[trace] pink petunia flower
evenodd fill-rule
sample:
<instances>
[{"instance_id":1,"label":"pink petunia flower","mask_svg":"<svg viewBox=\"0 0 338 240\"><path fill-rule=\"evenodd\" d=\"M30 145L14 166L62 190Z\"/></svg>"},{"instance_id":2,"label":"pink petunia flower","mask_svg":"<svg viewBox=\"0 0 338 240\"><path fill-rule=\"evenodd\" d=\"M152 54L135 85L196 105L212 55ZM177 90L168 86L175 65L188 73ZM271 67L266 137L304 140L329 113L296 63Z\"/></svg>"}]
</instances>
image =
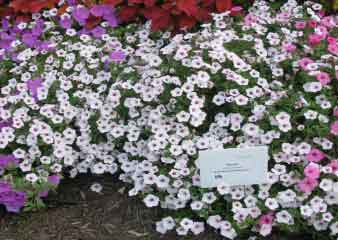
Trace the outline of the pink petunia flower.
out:
<instances>
[{"instance_id":1,"label":"pink petunia flower","mask_svg":"<svg viewBox=\"0 0 338 240\"><path fill-rule=\"evenodd\" d=\"M319 44L323 39L321 36L315 33L311 33L310 35L309 33L308 41L311 46L314 46Z\"/></svg>"},{"instance_id":2,"label":"pink petunia flower","mask_svg":"<svg viewBox=\"0 0 338 240\"><path fill-rule=\"evenodd\" d=\"M320 166L317 164L312 162L306 166L304 170L304 174L307 178L314 179L318 179L320 175Z\"/></svg>"},{"instance_id":3,"label":"pink petunia flower","mask_svg":"<svg viewBox=\"0 0 338 240\"><path fill-rule=\"evenodd\" d=\"M271 225L273 222L274 218L273 213L267 213L269 214L262 215L259 219L258 223L260 224L258 225Z\"/></svg>"},{"instance_id":4,"label":"pink petunia flower","mask_svg":"<svg viewBox=\"0 0 338 240\"><path fill-rule=\"evenodd\" d=\"M323 18L322 18L320 23L323 27L324 26L328 28L331 28L336 26L336 24L333 17L331 16L327 16Z\"/></svg>"},{"instance_id":5,"label":"pink petunia flower","mask_svg":"<svg viewBox=\"0 0 338 240\"><path fill-rule=\"evenodd\" d=\"M334 110L333 114L334 116L338 116L338 108L337 106Z\"/></svg>"},{"instance_id":6,"label":"pink petunia flower","mask_svg":"<svg viewBox=\"0 0 338 240\"><path fill-rule=\"evenodd\" d=\"M330 78L330 75L328 73L324 72L320 72L320 73L316 75L316 79L323 85L327 85L331 82Z\"/></svg>"},{"instance_id":7,"label":"pink petunia flower","mask_svg":"<svg viewBox=\"0 0 338 240\"><path fill-rule=\"evenodd\" d=\"M257 17L252 14L247 14L244 19L244 21L245 25L250 26L251 26L257 22Z\"/></svg>"},{"instance_id":8,"label":"pink petunia flower","mask_svg":"<svg viewBox=\"0 0 338 240\"><path fill-rule=\"evenodd\" d=\"M297 48L294 44L288 43L287 43L283 45L283 49L287 52L290 53L294 52Z\"/></svg>"},{"instance_id":9,"label":"pink petunia flower","mask_svg":"<svg viewBox=\"0 0 338 240\"><path fill-rule=\"evenodd\" d=\"M316 179L306 178L302 180L298 183L298 185L299 189L303 192L306 193L310 193L315 189L318 184L318 181Z\"/></svg>"},{"instance_id":10,"label":"pink petunia flower","mask_svg":"<svg viewBox=\"0 0 338 240\"><path fill-rule=\"evenodd\" d=\"M338 44L336 43L332 44L329 44L328 47L328 51L333 54L336 55L338 55Z\"/></svg>"},{"instance_id":11,"label":"pink petunia flower","mask_svg":"<svg viewBox=\"0 0 338 240\"><path fill-rule=\"evenodd\" d=\"M306 158L311 162L318 162L325 158L325 154L321 151L318 149L314 148L307 154Z\"/></svg>"},{"instance_id":12,"label":"pink petunia flower","mask_svg":"<svg viewBox=\"0 0 338 240\"><path fill-rule=\"evenodd\" d=\"M333 160L328 164L329 168L330 166L334 174L337 170L338 172L338 160Z\"/></svg>"},{"instance_id":13,"label":"pink petunia flower","mask_svg":"<svg viewBox=\"0 0 338 240\"><path fill-rule=\"evenodd\" d=\"M318 22L314 20L309 20L307 23L310 28L315 28L318 24Z\"/></svg>"},{"instance_id":14,"label":"pink petunia flower","mask_svg":"<svg viewBox=\"0 0 338 240\"><path fill-rule=\"evenodd\" d=\"M328 43L331 44L337 44L338 43L338 39L334 37L330 36L327 38Z\"/></svg>"},{"instance_id":15,"label":"pink petunia flower","mask_svg":"<svg viewBox=\"0 0 338 240\"><path fill-rule=\"evenodd\" d=\"M306 58L303 58L298 61L298 65L304 70L305 70L307 65L314 62L312 59L308 58L304 57Z\"/></svg>"},{"instance_id":16,"label":"pink petunia flower","mask_svg":"<svg viewBox=\"0 0 338 240\"><path fill-rule=\"evenodd\" d=\"M334 122L331 126L331 132L332 134L337 136L338 134L338 120Z\"/></svg>"},{"instance_id":17,"label":"pink petunia flower","mask_svg":"<svg viewBox=\"0 0 338 240\"><path fill-rule=\"evenodd\" d=\"M304 21L297 21L295 24L295 28L298 30L304 29L306 26L306 22Z\"/></svg>"}]
</instances>

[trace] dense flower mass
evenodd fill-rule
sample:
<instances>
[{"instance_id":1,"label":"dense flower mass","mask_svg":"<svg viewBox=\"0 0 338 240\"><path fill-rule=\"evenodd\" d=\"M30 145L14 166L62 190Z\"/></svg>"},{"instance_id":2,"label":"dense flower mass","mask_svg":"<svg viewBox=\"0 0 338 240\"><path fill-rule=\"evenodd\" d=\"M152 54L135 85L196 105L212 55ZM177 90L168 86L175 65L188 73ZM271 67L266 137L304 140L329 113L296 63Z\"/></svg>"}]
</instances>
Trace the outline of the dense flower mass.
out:
<instances>
[{"instance_id":1,"label":"dense flower mass","mask_svg":"<svg viewBox=\"0 0 338 240\"><path fill-rule=\"evenodd\" d=\"M79 173L118 174L120 180L130 185L129 196L140 196L147 207L163 207L172 214L155 223L160 234L175 229L178 235L198 234L204 231L207 225L218 230L222 236L232 239L247 231L265 236L269 235L274 227L294 232L301 231L328 232L335 238L338 233L338 217L336 213L338 201L338 138L338 21L336 17L322 15L322 5L308 2L300 6L295 0L290 0L277 11L272 9L266 1L258 0L241 20L232 18L230 11L212 15L214 21L201 25L201 29L172 36L170 32L153 32L151 23L139 26L118 27L114 10L110 5L70 6L59 16L54 8L26 23L3 20L0 32L0 150L0 204L4 204L8 211L17 211L24 205L28 209L42 205L40 198L47 196L49 190L55 188L64 174L74 177ZM235 147L242 148L268 145L270 158L268 178L265 184L250 186L230 186L225 182L214 188L202 188L196 160L201 150ZM84 26L93 15L102 20L89 28ZM95 182L90 188L99 193L103 187Z\"/></svg>"}]
</instances>

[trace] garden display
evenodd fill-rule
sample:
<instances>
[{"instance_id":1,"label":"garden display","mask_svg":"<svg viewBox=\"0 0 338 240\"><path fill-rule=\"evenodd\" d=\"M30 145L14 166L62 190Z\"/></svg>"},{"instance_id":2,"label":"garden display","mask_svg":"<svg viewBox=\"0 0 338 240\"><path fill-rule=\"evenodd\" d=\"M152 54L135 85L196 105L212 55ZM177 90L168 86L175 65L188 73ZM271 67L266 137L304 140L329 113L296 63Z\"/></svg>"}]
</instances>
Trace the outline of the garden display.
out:
<instances>
[{"instance_id":1,"label":"garden display","mask_svg":"<svg viewBox=\"0 0 338 240\"><path fill-rule=\"evenodd\" d=\"M246 10L227 1L188 1L165 1L159 8L154 1L133 1L134 10L121 15L120 1L106 1L102 3L54 1L49 10L38 9L29 19L2 17L0 28L0 205L4 205L8 212L30 211L44 207L43 200L51 191L55 191L63 178L75 178L78 174L114 175L127 186L129 197L138 197L147 208L163 208L167 215L153 224L161 235L175 230L177 235L197 235L209 229L230 240L245 235L269 236L274 230L296 233L307 232L334 239L338 236L338 21L337 15L326 15L321 4L308 1L301 4L294 0L287 0L276 7L276 2L257 0ZM201 186L201 171L198 161L201 152L219 149L247 149L265 146L269 155L266 181L262 184L244 185L232 185L224 181L213 187ZM136 10L149 21L145 22L131 22ZM90 189L99 193L103 187L95 182ZM170 12L162 10L163 5L173 3ZM207 163L213 165L212 157ZM139 10L145 6L146 11Z\"/></svg>"}]
</instances>

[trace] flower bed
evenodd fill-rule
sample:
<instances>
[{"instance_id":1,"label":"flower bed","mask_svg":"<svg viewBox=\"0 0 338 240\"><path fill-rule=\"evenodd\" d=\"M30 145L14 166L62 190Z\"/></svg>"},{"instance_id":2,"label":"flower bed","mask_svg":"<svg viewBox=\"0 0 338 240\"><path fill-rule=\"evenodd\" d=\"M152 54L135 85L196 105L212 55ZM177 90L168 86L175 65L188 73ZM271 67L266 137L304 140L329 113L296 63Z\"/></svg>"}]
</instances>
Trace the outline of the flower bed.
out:
<instances>
[{"instance_id":1,"label":"flower bed","mask_svg":"<svg viewBox=\"0 0 338 240\"><path fill-rule=\"evenodd\" d=\"M232 239L244 232L255 232L266 237L274 228L295 232L328 232L335 237L338 232L338 217L336 213L338 200L337 161L338 112L337 18L321 15L321 5L308 2L303 6L298 6L296 1L290 0L276 12L265 1L256 1L245 17L239 21L230 16L230 12L213 15L213 22L202 25L200 30L171 36L171 32L152 32L150 23L119 28L112 8L94 6L88 9L80 6L69 8L59 18L54 8L32 22L13 25L3 20L0 44L0 65L1 83L0 108L1 149L0 164L2 179L0 187L0 203L5 204L9 211L18 211L24 203L27 210L42 206L41 197L46 196L48 190L53 189L65 173L74 178L78 173L111 174L118 173L120 180L130 185L129 196L141 196L147 207L163 207L173 214L156 223L157 230L162 233L175 229L179 235L198 234L204 231L205 223L218 230L222 236ZM213 189L201 188L196 161L199 151L207 149L256 146L268 145L270 155L268 180L266 184L251 186L229 186L225 183ZM104 21L91 29L81 28L90 14L101 17ZM96 185L92 188L100 192L100 186Z\"/></svg>"}]
</instances>

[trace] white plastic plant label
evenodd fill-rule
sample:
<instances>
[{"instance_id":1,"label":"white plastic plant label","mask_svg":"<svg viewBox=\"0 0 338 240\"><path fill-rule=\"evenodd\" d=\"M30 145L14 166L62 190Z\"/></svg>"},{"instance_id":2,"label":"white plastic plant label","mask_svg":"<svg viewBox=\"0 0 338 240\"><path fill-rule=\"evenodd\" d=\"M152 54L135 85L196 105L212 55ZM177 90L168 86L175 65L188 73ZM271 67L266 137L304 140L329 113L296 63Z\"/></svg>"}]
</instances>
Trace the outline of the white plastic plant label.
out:
<instances>
[{"instance_id":1,"label":"white plastic plant label","mask_svg":"<svg viewBox=\"0 0 338 240\"><path fill-rule=\"evenodd\" d=\"M239 185L250 185L266 183L267 182L268 166L269 155L268 154L268 146L254 146L256 147L237 148L219 149L200 151L198 160L196 162L197 167L200 169L201 185L202 188L208 188L215 187L222 183L230 186Z\"/></svg>"}]
</instances>

